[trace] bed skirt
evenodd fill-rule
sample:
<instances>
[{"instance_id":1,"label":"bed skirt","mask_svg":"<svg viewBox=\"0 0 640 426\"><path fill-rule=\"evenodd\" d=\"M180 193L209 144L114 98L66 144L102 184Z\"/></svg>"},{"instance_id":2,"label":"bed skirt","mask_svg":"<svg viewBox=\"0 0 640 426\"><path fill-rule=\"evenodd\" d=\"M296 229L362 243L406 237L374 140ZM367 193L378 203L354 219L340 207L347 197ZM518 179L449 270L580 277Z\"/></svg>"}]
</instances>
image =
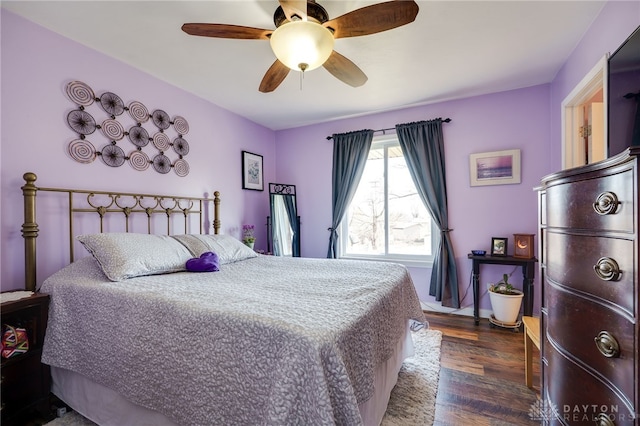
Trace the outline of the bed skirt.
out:
<instances>
[{"instance_id":1,"label":"bed skirt","mask_svg":"<svg viewBox=\"0 0 640 426\"><path fill-rule=\"evenodd\" d=\"M132 403L112 389L96 383L82 375L66 369L51 366L52 382L52 393L80 414L101 426L139 426L144 425L167 426L178 426L175 422L160 413ZM384 416L391 392L397 382L398 374L404 359L414 354L412 335L408 326L404 335L398 341L394 352L388 360L378 365L375 371L374 380L375 393L369 400L359 404L359 409L364 426L378 426Z\"/></svg>"}]
</instances>

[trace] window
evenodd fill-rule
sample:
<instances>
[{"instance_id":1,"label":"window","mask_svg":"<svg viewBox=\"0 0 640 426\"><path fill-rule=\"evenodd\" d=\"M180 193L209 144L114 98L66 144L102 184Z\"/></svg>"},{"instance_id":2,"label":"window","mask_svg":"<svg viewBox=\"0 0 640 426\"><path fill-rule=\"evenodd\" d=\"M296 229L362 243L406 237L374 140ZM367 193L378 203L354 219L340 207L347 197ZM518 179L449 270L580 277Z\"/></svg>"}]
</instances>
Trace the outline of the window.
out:
<instances>
[{"instance_id":1,"label":"window","mask_svg":"<svg viewBox=\"0 0 640 426\"><path fill-rule=\"evenodd\" d=\"M374 138L363 174L357 190L344 218L339 232L341 257L364 258L399 261L405 263L424 263L433 261L433 250L436 246L438 233L434 232L432 219L417 192L396 136L388 135Z\"/></svg>"}]
</instances>

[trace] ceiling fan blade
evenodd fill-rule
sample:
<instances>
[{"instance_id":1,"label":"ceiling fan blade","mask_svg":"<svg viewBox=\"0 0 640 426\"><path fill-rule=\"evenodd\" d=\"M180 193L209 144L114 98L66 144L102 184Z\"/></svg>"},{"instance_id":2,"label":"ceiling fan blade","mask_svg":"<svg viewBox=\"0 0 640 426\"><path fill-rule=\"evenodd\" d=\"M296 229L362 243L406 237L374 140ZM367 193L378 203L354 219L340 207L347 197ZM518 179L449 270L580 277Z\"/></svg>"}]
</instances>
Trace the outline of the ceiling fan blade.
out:
<instances>
[{"instance_id":1,"label":"ceiling fan blade","mask_svg":"<svg viewBox=\"0 0 640 426\"><path fill-rule=\"evenodd\" d=\"M223 24L197 23L186 23L182 26L182 30L186 33L192 35L210 37L236 39L261 39L268 40L270 34L274 31L270 30L242 26Z\"/></svg>"},{"instance_id":2,"label":"ceiling fan blade","mask_svg":"<svg viewBox=\"0 0 640 426\"><path fill-rule=\"evenodd\" d=\"M345 14L324 23L323 26L334 30L334 38L341 38L367 35L385 31L413 22L417 15L419 8L415 1L390 1L382 3L376 4L361 8Z\"/></svg>"},{"instance_id":3,"label":"ceiling fan blade","mask_svg":"<svg viewBox=\"0 0 640 426\"><path fill-rule=\"evenodd\" d=\"M290 70L290 69L277 59L267 71L264 76L260 84L259 91L265 93L271 92L277 88L287 76Z\"/></svg>"},{"instance_id":4,"label":"ceiling fan blade","mask_svg":"<svg viewBox=\"0 0 640 426\"><path fill-rule=\"evenodd\" d=\"M282 8L288 20L292 21L293 16L296 15L300 17L301 19L306 20L307 14L307 0L279 0L280 5Z\"/></svg>"},{"instance_id":5,"label":"ceiling fan blade","mask_svg":"<svg viewBox=\"0 0 640 426\"><path fill-rule=\"evenodd\" d=\"M353 87L358 87L363 85L368 79L362 70L350 60L338 53L334 50L328 60L322 66L329 71L332 75L347 84Z\"/></svg>"}]
</instances>

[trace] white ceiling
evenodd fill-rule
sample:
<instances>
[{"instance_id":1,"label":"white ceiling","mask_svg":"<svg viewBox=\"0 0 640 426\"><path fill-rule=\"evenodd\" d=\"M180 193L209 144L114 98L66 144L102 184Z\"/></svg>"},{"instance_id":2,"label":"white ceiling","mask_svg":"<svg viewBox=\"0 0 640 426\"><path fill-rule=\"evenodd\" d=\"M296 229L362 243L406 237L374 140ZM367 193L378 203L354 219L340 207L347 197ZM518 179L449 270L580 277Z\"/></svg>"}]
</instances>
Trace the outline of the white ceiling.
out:
<instances>
[{"instance_id":1,"label":"white ceiling","mask_svg":"<svg viewBox=\"0 0 640 426\"><path fill-rule=\"evenodd\" d=\"M222 23L274 29L273 12L278 6L278 0L210 1L3 1L2 7L67 37L122 61L271 129L278 130L341 118L530 86L550 82L587 30L606 2L593 0L553 1L418 1L420 10L414 23L370 36L337 39L334 48L361 68L369 78L364 86L353 88L342 83L322 68L305 73L301 91L299 73L293 71L274 92L265 94L258 91L261 78L275 59L267 40L232 40L190 36L180 30L184 22ZM332 18L379 1L344 0L318 0Z\"/></svg>"}]
</instances>

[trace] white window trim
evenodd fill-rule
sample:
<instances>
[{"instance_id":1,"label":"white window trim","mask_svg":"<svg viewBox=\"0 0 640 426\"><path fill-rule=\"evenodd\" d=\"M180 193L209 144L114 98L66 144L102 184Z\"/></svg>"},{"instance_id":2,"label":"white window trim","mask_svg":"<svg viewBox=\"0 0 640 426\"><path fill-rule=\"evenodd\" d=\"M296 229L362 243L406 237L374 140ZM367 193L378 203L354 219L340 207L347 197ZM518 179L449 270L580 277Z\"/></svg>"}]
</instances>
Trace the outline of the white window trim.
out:
<instances>
[{"instance_id":1,"label":"white window trim","mask_svg":"<svg viewBox=\"0 0 640 426\"><path fill-rule=\"evenodd\" d=\"M399 257L385 256L376 257L372 256L365 256L349 255L347 256L339 256L340 259L353 260L359 260L378 261L383 262L396 263L401 264L407 267L422 268L433 268L433 255L430 260L413 260L408 258L408 256Z\"/></svg>"}]
</instances>

